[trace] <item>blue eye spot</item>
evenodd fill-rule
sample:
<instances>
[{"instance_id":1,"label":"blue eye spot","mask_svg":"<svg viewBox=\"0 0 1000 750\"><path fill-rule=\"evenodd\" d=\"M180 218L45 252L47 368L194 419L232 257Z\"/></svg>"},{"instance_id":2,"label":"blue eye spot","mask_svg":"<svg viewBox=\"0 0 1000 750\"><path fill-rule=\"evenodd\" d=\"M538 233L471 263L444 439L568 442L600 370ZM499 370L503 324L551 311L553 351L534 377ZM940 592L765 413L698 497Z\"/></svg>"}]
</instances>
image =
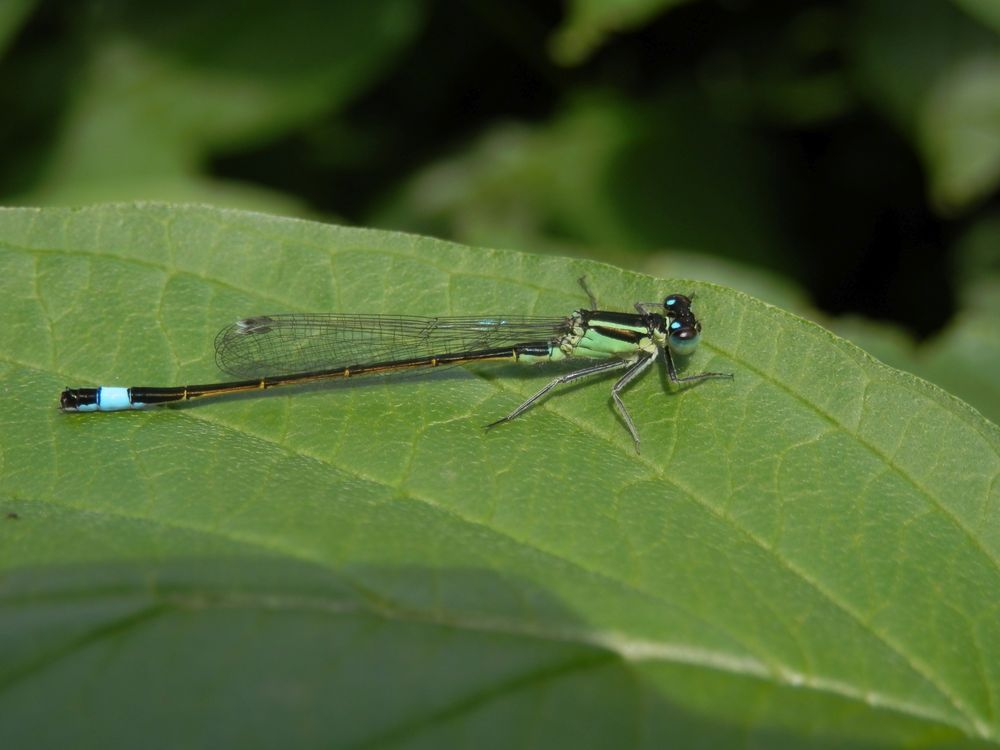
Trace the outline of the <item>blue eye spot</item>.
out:
<instances>
[{"instance_id":1,"label":"blue eye spot","mask_svg":"<svg viewBox=\"0 0 1000 750\"><path fill-rule=\"evenodd\" d=\"M671 330L676 330L682 327L682 324L678 321L673 321L670 326Z\"/></svg>"}]
</instances>

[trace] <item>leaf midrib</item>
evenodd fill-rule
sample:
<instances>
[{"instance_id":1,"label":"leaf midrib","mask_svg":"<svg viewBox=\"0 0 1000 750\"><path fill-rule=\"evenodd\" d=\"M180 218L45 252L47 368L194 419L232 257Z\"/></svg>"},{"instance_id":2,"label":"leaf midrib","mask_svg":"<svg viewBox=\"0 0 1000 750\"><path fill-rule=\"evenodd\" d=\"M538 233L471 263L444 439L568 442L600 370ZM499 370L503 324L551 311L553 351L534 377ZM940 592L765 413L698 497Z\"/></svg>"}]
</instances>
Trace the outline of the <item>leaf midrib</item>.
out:
<instances>
[{"instance_id":1,"label":"leaf midrib","mask_svg":"<svg viewBox=\"0 0 1000 750\"><path fill-rule=\"evenodd\" d=\"M634 457L643 463L662 481L678 490L770 556L786 571L797 578L879 641L891 652L896 654L961 715L982 734L988 722L974 713L946 684L935 672L886 635L873 628L870 623L812 576L780 554L763 540L674 478L665 474L661 466L641 455ZM527 542L495 528L455 513L407 489L408 496L463 522L501 534L514 543L552 557L600 579L626 589L658 603L677 608L696 620L704 620L701 616L674 602L663 599L660 595L588 567L577 560L549 550L534 542ZM197 421L262 441L293 456L311 460L384 488L399 492L402 488L359 472L356 466L345 467L310 454L290 448L273 439L191 413ZM848 437L855 437L844 425L783 383L757 368L749 367L752 371L810 409ZM568 415L555 408L547 407L553 413L616 450L622 450L606 434L572 412ZM899 467L885 457L873 446L857 438L858 443L892 467L935 507L947 517L954 519ZM722 626L723 632L752 653L756 650L736 633ZM779 671L787 669L770 657L769 662ZM499 389L507 389L501 381L494 379L490 383ZM738 361L729 352L716 348L733 361ZM967 535L967 529L956 523ZM288 550L277 550L287 555Z\"/></svg>"},{"instance_id":2,"label":"leaf midrib","mask_svg":"<svg viewBox=\"0 0 1000 750\"><path fill-rule=\"evenodd\" d=\"M815 581L729 517L722 515L710 504L697 497L690 489L662 476L657 465L646 459L641 459L663 479L730 526L772 557L786 570L797 577L883 644L891 652L895 653L968 722L967 726L954 725L970 735L975 728L982 736L990 736L985 723L963 709L962 705L929 674L921 671L902 649L883 637ZM410 491L407 496L434 510L473 527L483 528L508 540L514 544L555 559L596 579L633 593L651 601L681 610L698 622L705 619L678 603L664 599L661 595L589 567L577 560L545 548L536 542L519 539L508 532L480 523ZM193 524L166 523L162 520L121 513L112 513L103 509L99 512L110 516L153 523L214 536L320 566L333 573L328 560L304 554L300 549L276 545L253 535L244 536L216 528L209 529ZM325 467L333 468L375 485L398 492L400 488L374 477L365 476L354 468L345 468L327 460L283 445L267 437L248 432L238 427L225 424L185 410L184 414L216 429L226 430L267 444L294 457L316 462ZM777 675L789 675L788 684L807 684L838 685L840 681L806 676L791 677L800 673L786 667L772 657L761 663L761 669L778 683ZM737 634L722 625L721 630L751 653L755 650ZM897 698L885 697L880 701L885 705L904 706L913 704ZM939 720L937 713L925 706L923 711L913 714L921 717ZM605 442L611 442L606 435L583 423L583 427ZM356 590L376 600L382 598L351 581ZM866 700L867 691L850 697ZM698 666L715 667L717 659L710 664L700 662ZM727 655L722 660L729 661L741 658ZM708 626L719 627L716 623L705 622ZM827 687L828 692L844 695ZM560 640L559 636L552 635L551 640ZM581 639L584 644L593 640Z\"/></svg>"},{"instance_id":3,"label":"leaf midrib","mask_svg":"<svg viewBox=\"0 0 1000 750\"><path fill-rule=\"evenodd\" d=\"M767 552L787 569L816 591L832 605L849 615L861 628L866 629L902 658L933 687L946 698L961 713L975 725L971 712L962 709L956 697L950 695L927 674L916 668L913 661L905 655L905 651L896 647L875 631L856 614L790 562L782 558L776 551L728 516L720 515L707 500L700 498L689 488L681 485L671 477L664 476L659 466L643 458L639 459L653 470L660 479L688 495L689 499L710 510L717 518L724 519L732 528L751 540L761 549ZM881 460L918 492L928 500L929 504L944 515L972 541L974 545L992 564L995 569L1000 569L1000 562L987 551L976 537L954 516L949 512L925 489L900 466L890 459L873 445L847 429L844 424L783 382L778 380L761 370L733 356L733 353L714 344L707 347L727 356L734 362L738 362L763 380L774 385L800 403L806 406ZM87 252L86 257L102 257L124 263L132 263L153 268L169 276L180 274L186 274L192 277L209 281L222 287L236 290L259 297L263 296L258 291L225 282L208 275L196 273L187 269L141 260L134 257L103 253ZM616 450L621 450L621 446L616 445L607 440L607 436L600 433L586 422L571 419L557 409L552 409L554 413L573 423L577 428L585 430L592 435L606 441ZM78 258L81 254L61 249L56 250L22 249L21 252L32 254L46 253L71 255ZM295 245L310 247L328 253L329 249L314 243L297 237ZM380 250L381 255L392 255L409 260L414 260L414 255ZM570 559L562 558L535 545L537 551L546 553L570 563ZM435 508L441 508L426 498L415 498ZM287 244L287 238L271 238L281 244ZM515 543L530 547L526 542L510 537ZM264 232L252 232L260 237L270 237ZM436 267L425 258L420 258L421 262ZM260 215L271 221L279 221L265 214ZM309 458L306 454L292 452L296 455ZM260 439L265 439L242 431L242 433ZM273 443L286 450L292 450ZM583 571L587 569L577 564ZM621 585L621 581L611 579ZM315 460L321 460L316 457L309 457ZM326 465L337 466L328 462ZM26 366L21 363L15 363L21 366ZM981 434L982 426L978 425ZM504 384L497 384L502 388Z\"/></svg>"}]
</instances>

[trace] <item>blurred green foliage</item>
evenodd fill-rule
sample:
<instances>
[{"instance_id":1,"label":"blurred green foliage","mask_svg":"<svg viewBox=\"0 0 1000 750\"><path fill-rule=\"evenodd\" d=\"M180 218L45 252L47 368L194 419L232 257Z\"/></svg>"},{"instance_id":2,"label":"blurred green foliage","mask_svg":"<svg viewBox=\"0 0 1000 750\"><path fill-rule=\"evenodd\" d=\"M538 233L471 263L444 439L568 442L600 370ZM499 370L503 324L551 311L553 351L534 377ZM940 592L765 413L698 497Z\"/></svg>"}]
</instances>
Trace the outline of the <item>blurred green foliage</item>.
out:
<instances>
[{"instance_id":1,"label":"blurred green foliage","mask_svg":"<svg viewBox=\"0 0 1000 750\"><path fill-rule=\"evenodd\" d=\"M994 325L997 263L988 261L969 274L971 246L996 248L1000 203L1000 5L992 0L782 0L766 3L699 0L581 0L559 3L385 0L275 4L261 0L155 5L114 1L71 3L10 0L0 5L1 202L24 205L68 205L137 200L197 201L426 233L472 244L585 255L670 276L692 273L752 292L785 290L773 298L848 335L891 363L928 377L1000 421L1000 397L989 376L1000 368L1000 337Z\"/></svg>"}]
</instances>

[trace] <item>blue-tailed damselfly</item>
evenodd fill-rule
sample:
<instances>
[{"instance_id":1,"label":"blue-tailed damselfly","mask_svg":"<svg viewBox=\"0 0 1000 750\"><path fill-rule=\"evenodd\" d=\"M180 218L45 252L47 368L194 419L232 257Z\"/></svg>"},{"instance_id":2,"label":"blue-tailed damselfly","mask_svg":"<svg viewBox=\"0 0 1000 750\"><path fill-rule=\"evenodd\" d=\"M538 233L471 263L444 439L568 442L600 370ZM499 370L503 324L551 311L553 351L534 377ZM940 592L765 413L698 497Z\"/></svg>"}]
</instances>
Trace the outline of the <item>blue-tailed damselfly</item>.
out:
<instances>
[{"instance_id":1,"label":"blue-tailed damselfly","mask_svg":"<svg viewBox=\"0 0 1000 750\"><path fill-rule=\"evenodd\" d=\"M242 380L210 384L169 387L127 387L66 388L60 396L61 409L68 412L116 411L332 379L401 372L406 370L489 361L508 361L531 364L575 359L603 360L597 364L559 376L489 428L513 420L558 385L615 370L626 370L612 388L612 400L639 450L639 434L620 396L623 389L653 363L658 353L662 353L668 377L673 384L732 377L729 373L705 372L683 377L677 375L673 355L690 355L699 344L701 325L691 310L691 298L672 293L661 302L634 304L635 313L580 309L565 317L480 316L440 317L339 314L276 314L241 319L221 330L215 339L216 359L221 370Z\"/></svg>"}]
</instances>

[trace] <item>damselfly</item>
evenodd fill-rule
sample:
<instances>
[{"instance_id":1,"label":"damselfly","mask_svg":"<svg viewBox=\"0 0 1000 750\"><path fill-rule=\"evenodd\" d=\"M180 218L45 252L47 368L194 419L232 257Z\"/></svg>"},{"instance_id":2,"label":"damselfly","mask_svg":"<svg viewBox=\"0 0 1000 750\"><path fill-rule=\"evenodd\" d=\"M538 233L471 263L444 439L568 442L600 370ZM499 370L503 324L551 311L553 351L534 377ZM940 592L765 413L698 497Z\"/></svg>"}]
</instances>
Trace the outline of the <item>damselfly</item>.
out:
<instances>
[{"instance_id":1,"label":"damselfly","mask_svg":"<svg viewBox=\"0 0 1000 750\"><path fill-rule=\"evenodd\" d=\"M126 387L68 388L61 393L60 406L66 412L118 411L297 384L434 367L496 361L536 364L575 359L600 360L597 364L559 376L504 417L486 426L491 427L515 419L557 386L590 376L625 370L612 389L612 400L639 450L640 436L620 395L627 385L651 366L661 352L669 380L676 385L714 378L733 378L729 373L705 372L681 377L676 370L673 356L693 353L699 343L701 326L691 309L690 297L672 293L661 302L635 302L635 313L580 309L564 317L475 316L440 317L339 314L278 314L243 318L221 330L214 341L219 368L240 380L210 384L169 387Z\"/></svg>"}]
</instances>

